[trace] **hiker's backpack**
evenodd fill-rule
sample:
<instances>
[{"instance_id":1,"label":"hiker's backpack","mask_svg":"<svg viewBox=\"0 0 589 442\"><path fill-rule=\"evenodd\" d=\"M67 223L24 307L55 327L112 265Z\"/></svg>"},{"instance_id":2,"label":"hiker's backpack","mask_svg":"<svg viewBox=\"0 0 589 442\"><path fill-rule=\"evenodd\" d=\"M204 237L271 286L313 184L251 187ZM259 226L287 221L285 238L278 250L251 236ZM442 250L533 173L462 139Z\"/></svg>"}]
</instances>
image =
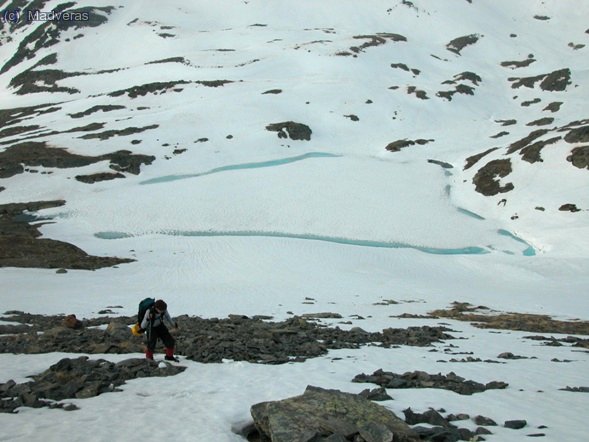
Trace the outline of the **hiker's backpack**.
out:
<instances>
[{"instance_id":1,"label":"hiker's backpack","mask_svg":"<svg viewBox=\"0 0 589 442\"><path fill-rule=\"evenodd\" d=\"M137 318L139 325L142 322L146 312L148 310L155 304L155 298L144 298L139 304L138 312L138 316Z\"/></svg>"}]
</instances>

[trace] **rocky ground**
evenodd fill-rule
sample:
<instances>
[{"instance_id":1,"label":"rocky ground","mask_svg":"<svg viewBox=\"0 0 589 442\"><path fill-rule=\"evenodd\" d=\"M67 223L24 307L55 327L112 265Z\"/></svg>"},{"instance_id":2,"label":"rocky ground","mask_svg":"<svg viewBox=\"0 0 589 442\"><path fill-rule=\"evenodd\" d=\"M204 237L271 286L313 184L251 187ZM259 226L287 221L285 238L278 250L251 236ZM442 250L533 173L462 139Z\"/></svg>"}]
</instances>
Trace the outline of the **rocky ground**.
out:
<instances>
[{"instance_id":1,"label":"rocky ground","mask_svg":"<svg viewBox=\"0 0 589 442\"><path fill-rule=\"evenodd\" d=\"M407 408L403 419L374 402L391 399L386 389L411 388L439 388L465 395L478 394L490 389L505 389L508 385L500 380L484 384L449 373L445 375L416 371L399 374L380 369L371 374L359 373L350 381L375 384L377 388L365 390L357 395L309 386L304 394L298 397L254 405L251 410L253 422L232 430L250 441L289 441L293 440L336 441L396 441L431 440L436 441L481 440L499 424L489 417L431 409L421 414ZM70 412L78 408L67 399L81 399L117 391L127 380L153 376L173 376L187 369L182 364L148 361L142 358L131 358L118 363L88 358L88 354L129 354L143 352L143 338L131 334L129 326L135 322L135 317L111 317L117 307L113 306L101 312L103 317L81 320L72 315L44 316L9 310L3 314L12 325L0 325L0 353L30 354L52 352L79 353L85 356L64 358L27 382L18 384L11 380L0 384L0 412L15 413L22 406L60 408ZM284 321L274 323L270 317L250 317L238 315L206 319L184 315L177 318L179 328L175 332L177 353L189 360L207 363L228 359L267 364L299 362L326 354L331 349L357 348L369 345L389 348L401 345L425 347L455 339L449 328L426 326L368 332L356 327L349 330L323 325L320 321L343 319L339 314L329 312L293 317ZM500 315L489 315L500 325L513 324L518 319L522 329L539 332L566 331L585 335L588 324L582 321L565 323L547 317L540 321L535 315L504 314L511 322ZM432 312L430 317L448 317L490 325L483 313L487 309L456 302L450 309ZM572 345L586 348L589 340L577 338L558 339L541 336L528 336L549 345ZM517 418L503 423L504 427L519 430L525 428L528 436L543 437L543 432L532 432L524 419ZM477 430L460 428L460 421L474 421ZM497 357L504 360L521 358L507 352ZM341 416L331 411L343 408L354 411ZM572 392L586 392L586 387L569 387Z\"/></svg>"}]
</instances>

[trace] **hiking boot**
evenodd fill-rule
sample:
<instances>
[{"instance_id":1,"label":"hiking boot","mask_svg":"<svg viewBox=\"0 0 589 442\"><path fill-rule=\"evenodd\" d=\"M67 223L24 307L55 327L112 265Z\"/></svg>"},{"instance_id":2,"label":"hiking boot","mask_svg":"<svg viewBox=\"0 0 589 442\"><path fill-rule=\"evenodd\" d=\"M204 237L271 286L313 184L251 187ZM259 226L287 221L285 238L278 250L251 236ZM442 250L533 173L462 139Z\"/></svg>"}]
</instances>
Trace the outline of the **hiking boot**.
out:
<instances>
[{"instance_id":1,"label":"hiking boot","mask_svg":"<svg viewBox=\"0 0 589 442\"><path fill-rule=\"evenodd\" d=\"M179 362L179 359L177 357L173 356L166 355L165 358L166 362L167 361Z\"/></svg>"}]
</instances>

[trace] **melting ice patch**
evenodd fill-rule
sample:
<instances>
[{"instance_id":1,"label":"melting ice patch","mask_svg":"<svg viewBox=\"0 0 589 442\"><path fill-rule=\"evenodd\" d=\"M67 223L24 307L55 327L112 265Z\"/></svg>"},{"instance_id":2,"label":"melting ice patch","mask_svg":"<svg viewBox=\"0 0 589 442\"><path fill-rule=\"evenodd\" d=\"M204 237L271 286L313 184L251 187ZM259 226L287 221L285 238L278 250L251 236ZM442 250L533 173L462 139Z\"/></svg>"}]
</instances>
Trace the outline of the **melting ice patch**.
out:
<instances>
[{"instance_id":1,"label":"melting ice patch","mask_svg":"<svg viewBox=\"0 0 589 442\"><path fill-rule=\"evenodd\" d=\"M283 238L316 241L321 241L353 246L395 249L414 249L428 254L447 255L478 255L490 253L489 248L473 246L458 248L440 248L416 245L400 242L391 242L356 239L310 234L302 234L278 232L231 231L194 231L164 230L150 233L155 234L172 236L193 237L260 237ZM110 240L136 237L141 235L122 232L106 231L95 233L96 238ZM535 255L535 250L524 241L509 232L500 229L499 234L510 237L528 246L522 255L531 256Z\"/></svg>"},{"instance_id":2,"label":"melting ice patch","mask_svg":"<svg viewBox=\"0 0 589 442\"><path fill-rule=\"evenodd\" d=\"M319 158L340 157L341 155L319 152L310 152L305 154L297 156L279 159L260 162L245 163L218 167L205 172L191 174L173 175L169 175L142 181L140 184L146 185L155 184L205 176L227 171L262 168L278 166L292 163L304 160L310 158Z\"/></svg>"}]
</instances>

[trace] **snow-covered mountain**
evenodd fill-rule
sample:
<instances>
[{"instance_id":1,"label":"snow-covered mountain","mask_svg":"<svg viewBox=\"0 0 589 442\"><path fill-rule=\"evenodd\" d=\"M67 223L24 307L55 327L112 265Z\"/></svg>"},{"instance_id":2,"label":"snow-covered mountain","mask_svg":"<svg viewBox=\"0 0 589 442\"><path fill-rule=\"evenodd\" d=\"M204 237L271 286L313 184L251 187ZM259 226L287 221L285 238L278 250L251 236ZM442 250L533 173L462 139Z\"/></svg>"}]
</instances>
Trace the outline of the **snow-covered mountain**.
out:
<instances>
[{"instance_id":1,"label":"snow-covered mountain","mask_svg":"<svg viewBox=\"0 0 589 442\"><path fill-rule=\"evenodd\" d=\"M0 2L0 202L5 219L30 220L26 233L8 222L0 233L1 309L92 316L107 306L121 305L121 314L133 314L138 300L148 293L166 298L173 312L205 316L268 314L276 318L325 310L371 318L351 325L369 329L425 323L416 319L390 319L392 314L423 314L458 300L503 311L549 314L562 319L589 319L586 291L589 265L589 28L589 1L428 0L301 0L137 1L133 2L16 0ZM556 392L544 406L529 393L520 402L542 408L535 415L555 414L553 440L571 440L579 433L566 429L582 417L583 399L578 397L579 415L565 418L551 407L566 393ZM567 381L587 384L585 354L575 364L536 366L534 380L549 390L550 378L558 371ZM334 387L351 390L348 374L390 359L384 352L371 358L350 352L356 366L340 368L328 361ZM495 352L509 339L452 323L476 338L477 348ZM446 370L422 350L408 349L407 360L427 371ZM241 408L200 432L214 434L237 415L242 419L252 405L244 395ZM252 373L229 365L220 369L238 385ZM412 407L442 406L445 399L414 395ZM276 399L271 390L259 386L255 399ZM373 306L384 298L417 302ZM467 374L495 376L485 365ZM300 383L289 380L284 391L299 393ZM483 406L496 410L504 395ZM216 397L210 407L224 403L228 399ZM0 416L6 426L17 418ZM217 440L233 440L230 431Z\"/></svg>"}]
</instances>

